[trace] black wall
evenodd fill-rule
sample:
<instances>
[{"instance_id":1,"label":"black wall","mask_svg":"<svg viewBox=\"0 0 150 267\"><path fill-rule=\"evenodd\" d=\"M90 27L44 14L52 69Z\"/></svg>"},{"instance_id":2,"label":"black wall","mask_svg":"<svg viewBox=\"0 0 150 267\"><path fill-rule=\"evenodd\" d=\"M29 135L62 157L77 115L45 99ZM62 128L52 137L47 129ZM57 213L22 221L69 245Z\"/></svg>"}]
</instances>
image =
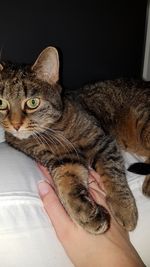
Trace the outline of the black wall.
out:
<instances>
[{"instance_id":1,"label":"black wall","mask_svg":"<svg viewBox=\"0 0 150 267\"><path fill-rule=\"evenodd\" d=\"M66 87L77 87L87 82L103 79L109 79L122 76L131 77L139 77L141 74L141 68L143 56L143 48L145 28L146 10L147 0L118 0L91 0L69 1L64 0L16 1L1 0L0 3L0 45L2 52L2 59L6 59L18 62L30 62L34 61L41 50L49 45L53 45L59 48L61 57L62 75L63 82Z\"/></svg>"}]
</instances>

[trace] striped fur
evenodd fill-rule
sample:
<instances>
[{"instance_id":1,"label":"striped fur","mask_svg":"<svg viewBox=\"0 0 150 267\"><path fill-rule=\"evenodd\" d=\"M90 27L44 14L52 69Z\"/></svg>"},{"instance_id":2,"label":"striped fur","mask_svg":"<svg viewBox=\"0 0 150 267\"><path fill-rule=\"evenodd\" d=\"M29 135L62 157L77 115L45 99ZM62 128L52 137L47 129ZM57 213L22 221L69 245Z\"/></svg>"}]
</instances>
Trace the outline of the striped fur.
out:
<instances>
[{"instance_id":1,"label":"striped fur","mask_svg":"<svg viewBox=\"0 0 150 267\"><path fill-rule=\"evenodd\" d=\"M6 139L8 143L17 149L22 151L48 168L53 177L60 199L72 219L84 227L84 229L91 233L97 234L105 232L108 228L110 223L110 217L108 211L94 202L88 191L88 168L90 164L101 176L107 194L106 199L112 212L118 223L128 230L134 229L137 222L137 210L134 198L128 186L126 178L124 164L120 149L131 151L149 158L150 144L150 87L148 83L122 80L108 81L102 82L92 85L86 86L76 92L67 92L62 94L60 85L56 81L52 84L52 77L50 82L38 78L35 70L29 66L19 66L3 64L3 68L0 79L0 99L6 99L9 103L9 109L0 112L0 121L6 132ZM41 104L37 109L33 110L26 109L26 105L22 106L26 99L40 97ZM146 194L148 195L150 191L149 178L146 178L146 185L148 185L148 189L143 185ZM19 129L15 130L16 124Z\"/></svg>"}]
</instances>

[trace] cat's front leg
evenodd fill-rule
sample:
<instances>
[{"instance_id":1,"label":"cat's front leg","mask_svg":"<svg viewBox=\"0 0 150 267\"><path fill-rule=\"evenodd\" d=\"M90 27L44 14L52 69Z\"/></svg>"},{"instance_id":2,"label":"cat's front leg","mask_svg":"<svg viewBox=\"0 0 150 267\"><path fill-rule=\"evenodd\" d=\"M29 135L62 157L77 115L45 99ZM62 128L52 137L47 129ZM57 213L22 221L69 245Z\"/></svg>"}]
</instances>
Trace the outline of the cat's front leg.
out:
<instances>
[{"instance_id":1,"label":"cat's front leg","mask_svg":"<svg viewBox=\"0 0 150 267\"><path fill-rule=\"evenodd\" d=\"M102 144L100 149L95 158L94 167L100 175L104 185L106 192L106 200L111 211L113 215L119 224L129 231L133 230L136 227L138 215L135 200L129 187L127 183L124 167L124 164L122 156L116 143L112 138L106 137Z\"/></svg>"},{"instance_id":2,"label":"cat's front leg","mask_svg":"<svg viewBox=\"0 0 150 267\"><path fill-rule=\"evenodd\" d=\"M56 186L59 197L66 210L72 219L82 226L85 230L93 234L99 234L104 232L108 229L110 222L110 216L106 209L101 206L96 204L92 199L89 193L88 188L88 177L89 173L87 167L85 166L77 159L73 162L74 161L64 159L62 162L56 161L51 170L51 173Z\"/></svg>"}]
</instances>

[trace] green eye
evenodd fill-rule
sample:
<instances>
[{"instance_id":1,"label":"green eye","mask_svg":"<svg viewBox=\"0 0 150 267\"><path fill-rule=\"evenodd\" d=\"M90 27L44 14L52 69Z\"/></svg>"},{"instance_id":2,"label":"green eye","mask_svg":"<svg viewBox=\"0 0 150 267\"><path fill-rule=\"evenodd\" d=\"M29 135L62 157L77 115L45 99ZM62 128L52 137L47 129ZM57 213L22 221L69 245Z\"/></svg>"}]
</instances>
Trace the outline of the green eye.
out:
<instances>
[{"instance_id":1,"label":"green eye","mask_svg":"<svg viewBox=\"0 0 150 267\"><path fill-rule=\"evenodd\" d=\"M5 100L1 98L0 99L0 110L6 110L8 107L8 102Z\"/></svg>"},{"instance_id":2,"label":"green eye","mask_svg":"<svg viewBox=\"0 0 150 267\"><path fill-rule=\"evenodd\" d=\"M26 104L27 108L31 109L35 109L39 106L40 102L39 98L32 98L28 100L27 100Z\"/></svg>"}]
</instances>

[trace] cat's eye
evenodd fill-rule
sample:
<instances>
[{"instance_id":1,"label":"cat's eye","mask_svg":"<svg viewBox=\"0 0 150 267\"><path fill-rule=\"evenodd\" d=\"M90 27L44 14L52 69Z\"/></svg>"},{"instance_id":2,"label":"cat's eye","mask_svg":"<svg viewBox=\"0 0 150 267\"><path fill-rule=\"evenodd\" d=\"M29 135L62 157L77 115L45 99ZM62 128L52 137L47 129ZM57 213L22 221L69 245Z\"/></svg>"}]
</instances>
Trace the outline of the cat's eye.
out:
<instances>
[{"instance_id":1,"label":"cat's eye","mask_svg":"<svg viewBox=\"0 0 150 267\"><path fill-rule=\"evenodd\" d=\"M0 110L7 110L8 108L8 104L7 100L0 98Z\"/></svg>"},{"instance_id":2,"label":"cat's eye","mask_svg":"<svg viewBox=\"0 0 150 267\"><path fill-rule=\"evenodd\" d=\"M36 109L40 104L40 99L38 98L31 98L27 100L26 103L26 107L30 109Z\"/></svg>"}]
</instances>

